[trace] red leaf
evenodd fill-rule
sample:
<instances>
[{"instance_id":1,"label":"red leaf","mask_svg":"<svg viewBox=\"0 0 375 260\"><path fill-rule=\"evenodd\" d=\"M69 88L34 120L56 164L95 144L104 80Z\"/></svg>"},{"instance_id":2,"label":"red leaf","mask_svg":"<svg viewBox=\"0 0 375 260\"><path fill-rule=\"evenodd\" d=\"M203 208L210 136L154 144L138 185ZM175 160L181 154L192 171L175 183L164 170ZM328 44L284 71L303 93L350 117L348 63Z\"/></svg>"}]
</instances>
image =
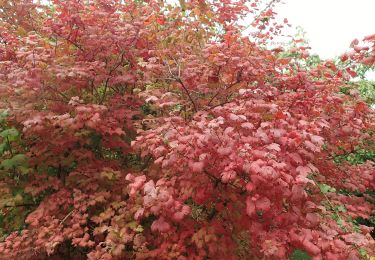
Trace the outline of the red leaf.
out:
<instances>
[{"instance_id":1,"label":"red leaf","mask_svg":"<svg viewBox=\"0 0 375 260\"><path fill-rule=\"evenodd\" d=\"M160 217L160 218L154 221L151 226L151 230L153 231L157 231L163 233L168 232L170 229L170 225L165 221L164 217Z\"/></svg>"},{"instance_id":2,"label":"red leaf","mask_svg":"<svg viewBox=\"0 0 375 260\"><path fill-rule=\"evenodd\" d=\"M265 212L269 210L270 210L271 206L271 202L268 198L264 197L261 198L257 200L256 199L255 205L256 203L256 209Z\"/></svg>"},{"instance_id":3,"label":"red leaf","mask_svg":"<svg viewBox=\"0 0 375 260\"><path fill-rule=\"evenodd\" d=\"M253 201L251 197L247 197L246 200L246 211L247 215L251 217L252 216L256 213L255 207L255 203Z\"/></svg>"},{"instance_id":4,"label":"red leaf","mask_svg":"<svg viewBox=\"0 0 375 260\"><path fill-rule=\"evenodd\" d=\"M374 34L364 37L364 41L375 41L375 34Z\"/></svg>"},{"instance_id":5,"label":"red leaf","mask_svg":"<svg viewBox=\"0 0 375 260\"><path fill-rule=\"evenodd\" d=\"M353 47L359 44L359 43L358 39L355 39L351 42L350 47Z\"/></svg>"},{"instance_id":6,"label":"red leaf","mask_svg":"<svg viewBox=\"0 0 375 260\"><path fill-rule=\"evenodd\" d=\"M195 173L199 173L203 171L204 167L204 162L200 161L201 162L194 162L190 161L189 164L189 168Z\"/></svg>"},{"instance_id":7,"label":"red leaf","mask_svg":"<svg viewBox=\"0 0 375 260\"><path fill-rule=\"evenodd\" d=\"M276 143L273 143L269 145L268 144L267 149L272 150L274 150L278 152L281 151L280 146L280 145Z\"/></svg>"}]
</instances>

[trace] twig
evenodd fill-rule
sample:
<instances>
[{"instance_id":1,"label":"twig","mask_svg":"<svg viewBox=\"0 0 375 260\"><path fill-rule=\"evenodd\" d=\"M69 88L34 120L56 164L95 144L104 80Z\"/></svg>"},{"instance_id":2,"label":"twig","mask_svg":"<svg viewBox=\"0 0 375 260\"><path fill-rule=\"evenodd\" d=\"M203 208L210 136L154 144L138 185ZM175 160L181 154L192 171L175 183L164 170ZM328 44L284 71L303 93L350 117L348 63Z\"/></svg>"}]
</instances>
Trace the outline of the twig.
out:
<instances>
[{"instance_id":1,"label":"twig","mask_svg":"<svg viewBox=\"0 0 375 260\"><path fill-rule=\"evenodd\" d=\"M273 0L271 1L270 1L264 9L256 16L248 26L246 26L244 30L247 30L255 21L259 19L260 16L274 4L279 0Z\"/></svg>"},{"instance_id":2,"label":"twig","mask_svg":"<svg viewBox=\"0 0 375 260\"><path fill-rule=\"evenodd\" d=\"M73 45L80 50L80 51L85 52L85 51L82 46L75 42L69 39L70 37L70 36L69 34L69 38L66 38L57 34L55 35L57 35L61 38L65 40L71 44Z\"/></svg>"},{"instance_id":3,"label":"twig","mask_svg":"<svg viewBox=\"0 0 375 260\"><path fill-rule=\"evenodd\" d=\"M172 58L178 67L178 76L175 76L172 71L168 63L169 62L165 62L165 63L167 66L169 73L171 76L171 78L166 78L169 79L174 80L178 82L182 87L186 93L189 99L193 106L194 110L194 112L196 112L198 111L197 106L190 93L184 84L180 77L181 71L180 65L178 64L176 60L172 57Z\"/></svg>"},{"instance_id":4,"label":"twig","mask_svg":"<svg viewBox=\"0 0 375 260\"><path fill-rule=\"evenodd\" d=\"M122 51L120 61L110 70L107 78L105 82L104 91L103 89L103 94L99 101L99 104L102 104L105 98L108 87L108 84L113 72L123 63L124 59L124 57L125 51Z\"/></svg>"},{"instance_id":5,"label":"twig","mask_svg":"<svg viewBox=\"0 0 375 260\"><path fill-rule=\"evenodd\" d=\"M196 104L192 98L189 91L188 90L180 78L175 79L180 83L182 87L185 91L187 95L193 106L195 112L199 111L198 110Z\"/></svg>"},{"instance_id":6,"label":"twig","mask_svg":"<svg viewBox=\"0 0 375 260\"><path fill-rule=\"evenodd\" d=\"M68 217L72 215L75 211L75 209L71 210L60 222L60 225L62 225Z\"/></svg>"},{"instance_id":7,"label":"twig","mask_svg":"<svg viewBox=\"0 0 375 260\"><path fill-rule=\"evenodd\" d=\"M25 204L11 205L5 205L1 208L7 208L22 207L35 206L38 204L28 203L23 203Z\"/></svg>"},{"instance_id":8,"label":"twig","mask_svg":"<svg viewBox=\"0 0 375 260\"><path fill-rule=\"evenodd\" d=\"M46 87L54 91L61 96L67 101L71 100L70 99L69 97L62 92L48 85L45 85Z\"/></svg>"},{"instance_id":9,"label":"twig","mask_svg":"<svg viewBox=\"0 0 375 260\"><path fill-rule=\"evenodd\" d=\"M320 191L323 195L330 206L337 216L337 217L340 221L341 222L343 223L344 222L340 215L339 216L339 211L337 209L333 204L326 194L320 190L320 188L318 184L312 174L311 177L316 186L318 186L318 187Z\"/></svg>"},{"instance_id":10,"label":"twig","mask_svg":"<svg viewBox=\"0 0 375 260\"><path fill-rule=\"evenodd\" d=\"M219 92L218 90L209 101L207 105L208 106L210 106L214 99L222 92L220 88ZM235 82L230 84L231 85L226 86L226 87L223 91L225 92L237 84L240 83L240 80L236 80Z\"/></svg>"},{"instance_id":11,"label":"twig","mask_svg":"<svg viewBox=\"0 0 375 260\"><path fill-rule=\"evenodd\" d=\"M215 179L218 182L224 185L229 185L238 190L238 191L241 195L245 193L246 193L246 189L245 191L242 187L235 185L235 184L230 182L226 183L222 182L223 181L219 178L209 173L205 170L203 172L208 176L211 178Z\"/></svg>"}]
</instances>

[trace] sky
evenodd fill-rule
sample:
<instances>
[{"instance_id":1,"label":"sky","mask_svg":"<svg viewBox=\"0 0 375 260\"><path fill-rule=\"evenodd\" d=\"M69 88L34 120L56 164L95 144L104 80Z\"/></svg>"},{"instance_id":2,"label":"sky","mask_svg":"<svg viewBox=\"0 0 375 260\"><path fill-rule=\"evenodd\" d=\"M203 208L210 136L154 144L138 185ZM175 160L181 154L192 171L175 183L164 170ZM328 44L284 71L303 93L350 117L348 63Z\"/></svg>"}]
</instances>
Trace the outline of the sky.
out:
<instances>
[{"instance_id":1,"label":"sky","mask_svg":"<svg viewBox=\"0 0 375 260\"><path fill-rule=\"evenodd\" d=\"M327 59L333 58L347 51L352 40L356 38L360 40L364 38L364 36L374 34L375 32L375 0L283 0L285 4L279 4L275 10L278 13L279 17L288 18L289 23L294 27L300 26L305 30L307 39L309 40L312 54L316 53L321 57ZM375 79L375 72L372 72L367 75L367 78Z\"/></svg>"}]
</instances>

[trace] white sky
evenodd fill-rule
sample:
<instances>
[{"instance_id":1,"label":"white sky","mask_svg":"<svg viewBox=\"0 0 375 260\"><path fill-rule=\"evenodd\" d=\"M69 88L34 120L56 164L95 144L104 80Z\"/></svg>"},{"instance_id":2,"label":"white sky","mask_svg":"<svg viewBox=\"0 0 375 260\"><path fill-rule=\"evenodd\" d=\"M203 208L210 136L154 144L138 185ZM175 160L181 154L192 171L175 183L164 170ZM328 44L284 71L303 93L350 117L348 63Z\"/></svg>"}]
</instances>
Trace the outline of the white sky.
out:
<instances>
[{"instance_id":1,"label":"white sky","mask_svg":"<svg viewBox=\"0 0 375 260\"><path fill-rule=\"evenodd\" d=\"M333 58L347 51L352 40L356 38L360 40L365 36L370 35L375 33L375 0L284 0L284 4L279 4L275 10L278 14L280 18L287 18L294 28L300 25L306 32L306 36L310 43L311 51L312 54L316 53L321 57L326 59ZM375 72L369 72L367 77L375 80Z\"/></svg>"},{"instance_id":2,"label":"white sky","mask_svg":"<svg viewBox=\"0 0 375 260\"><path fill-rule=\"evenodd\" d=\"M323 58L333 58L349 49L349 45L354 38L361 40L365 35L375 34L375 0L284 0L285 4L281 4L277 6L275 11L282 17L286 17L293 26L301 26L306 32L312 48L312 52L316 53Z\"/></svg>"}]
</instances>

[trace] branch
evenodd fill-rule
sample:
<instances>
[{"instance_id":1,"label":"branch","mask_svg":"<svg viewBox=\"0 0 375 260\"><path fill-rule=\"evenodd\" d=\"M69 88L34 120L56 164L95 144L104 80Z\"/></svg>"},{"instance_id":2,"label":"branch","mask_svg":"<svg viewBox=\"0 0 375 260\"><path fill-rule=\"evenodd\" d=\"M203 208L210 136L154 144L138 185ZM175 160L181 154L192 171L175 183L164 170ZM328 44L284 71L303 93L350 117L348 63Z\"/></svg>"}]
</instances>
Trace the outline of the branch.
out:
<instances>
[{"instance_id":1,"label":"branch","mask_svg":"<svg viewBox=\"0 0 375 260\"><path fill-rule=\"evenodd\" d=\"M229 185L233 188L237 190L238 190L239 194L242 195L246 193L247 191L242 188L243 187L238 186L233 183L229 182L227 183L221 182L223 181L219 178L209 173L205 170L203 172L208 176L213 179L219 183L223 184L224 185Z\"/></svg>"},{"instance_id":2,"label":"branch","mask_svg":"<svg viewBox=\"0 0 375 260\"><path fill-rule=\"evenodd\" d=\"M260 16L274 4L279 0L271 0L263 10L250 22L248 26L246 26L244 30L248 29L254 22L260 18Z\"/></svg>"},{"instance_id":3,"label":"branch","mask_svg":"<svg viewBox=\"0 0 375 260\"><path fill-rule=\"evenodd\" d=\"M227 100L223 102L209 108L209 110L211 110L217 107L222 106L231 102L233 101L231 99L230 101L227 97Z\"/></svg>"},{"instance_id":4,"label":"branch","mask_svg":"<svg viewBox=\"0 0 375 260\"><path fill-rule=\"evenodd\" d=\"M106 78L103 94L99 101L99 104L102 104L105 98L108 87L108 84L113 72L123 63L124 59L124 57L125 51L122 51L120 60L109 72L107 79Z\"/></svg>"},{"instance_id":5,"label":"branch","mask_svg":"<svg viewBox=\"0 0 375 260\"><path fill-rule=\"evenodd\" d=\"M35 206L38 204L30 203L23 203L25 204L11 205L3 205L2 209L3 208L8 208L23 207Z\"/></svg>"},{"instance_id":6,"label":"branch","mask_svg":"<svg viewBox=\"0 0 375 260\"><path fill-rule=\"evenodd\" d=\"M182 87L185 91L189 99L193 105L195 113L196 112L198 111L196 104L192 98L189 91L188 90L180 78L175 79L180 83Z\"/></svg>"},{"instance_id":7,"label":"branch","mask_svg":"<svg viewBox=\"0 0 375 260\"><path fill-rule=\"evenodd\" d=\"M50 89L54 91L61 96L67 101L71 100L70 99L69 97L62 92L56 89L51 86L47 85L43 85Z\"/></svg>"},{"instance_id":8,"label":"branch","mask_svg":"<svg viewBox=\"0 0 375 260\"><path fill-rule=\"evenodd\" d=\"M240 83L240 80L236 80L235 82L230 84L231 85L226 86L226 89L225 87L224 92L228 90L237 84ZM209 101L207 105L208 106L210 106L213 101L221 92L220 89L218 92L213 95L213 96Z\"/></svg>"},{"instance_id":9,"label":"branch","mask_svg":"<svg viewBox=\"0 0 375 260\"><path fill-rule=\"evenodd\" d=\"M66 38L62 36L56 35L65 40L76 47L77 48L83 52L85 52L82 46L81 47L78 43L74 42L68 38Z\"/></svg>"},{"instance_id":10,"label":"branch","mask_svg":"<svg viewBox=\"0 0 375 260\"><path fill-rule=\"evenodd\" d=\"M181 71L180 65L178 63L174 58L172 58L175 62L178 67L178 76L176 76L173 74L169 65L168 62L163 63L166 65L167 65L168 70L170 75L171 75L171 78L168 78L176 81L180 84L186 93L191 103L193 104L194 110L196 113L198 110L196 104L193 99L188 90L184 84L180 77Z\"/></svg>"},{"instance_id":11,"label":"branch","mask_svg":"<svg viewBox=\"0 0 375 260\"><path fill-rule=\"evenodd\" d=\"M60 222L60 225L62 225L68 217L72 215L75 211L75 209L71 210Z\"/></svg>"}]
</instances>

